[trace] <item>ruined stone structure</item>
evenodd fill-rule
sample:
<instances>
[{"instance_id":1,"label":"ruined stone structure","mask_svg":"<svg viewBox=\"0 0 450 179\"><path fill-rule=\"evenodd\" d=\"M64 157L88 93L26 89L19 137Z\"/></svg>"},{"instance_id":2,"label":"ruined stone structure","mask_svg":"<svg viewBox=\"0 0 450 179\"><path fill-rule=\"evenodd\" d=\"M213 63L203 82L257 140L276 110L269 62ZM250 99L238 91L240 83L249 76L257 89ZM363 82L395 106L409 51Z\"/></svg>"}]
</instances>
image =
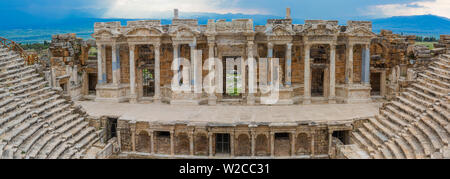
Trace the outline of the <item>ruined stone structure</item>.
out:
<instances>
[{"instance_id":1,"label":"ruined stone structure","mask_svg":"<svg viewBox=\"0 0 450 179\"><path fill-rule=\"evenodd\" d=\"M209 20L207 25L199 25L197 19L179 19L177 9L172 24L164 25L158 20L131 21L124 27L119 22L95 23L94 32L95 44L83 41L73 34L55 35L52 41L50 67L43 76L35 72L34 66L25 66L22 60L6 49L1 49L0 100L0 154L5 158L254 158L450 158L448 143L450 137L449 104L450 70L449 36L442 36L434 51L414 45L415 36L402 36L383 29L379 35L373 33L371 21L350 21L345 25L338 25L338 21L306 20L304 24L292 24L289 8L285 19L272 19L262 26L254 26L251 19L225 20ZM215 67L215 87L224 90L212 94L193 92L199 89L177 93L171 89L174 77L179 85L200 84L208 75L211 66ZM256 90L249 87L252 78L257 85L273 84L280 79L279 102L274 105L269 105L261 99L269 95L260 89ZM97 59L89 59L87 55L90 47L97 46ZM280 71L269 69L273 57L279 59ZM59 97L64 93L82 107L75 107L70 101ZM225 89L229 80L236 86L231 94ZM184 66L179 70L173 70L174 63ZM389 99L383 104L373 99ZM212 64L206 63L212 57L217 59ZM234 59L256 59L244 62ZM236 60L232 64L226 63L228 59ZM87 99L92 101L76 101L80 99ZM186 58L187 62L177 58Z\"/></svg>"},{"instance_id":2,"label":"ruined stone structure","mask_svg":"<svg viewBox=\"0 0 450 179\"><path fill-rule=\"evenodd\" d=\"M77 107L69 100L62 98L60 91L51 88L50 82L45 80L43 75L39 74L35 65L26 65L26 62L18 53L7 48L1 47L0 52L0 158L14 159L27 158L37 158L41 159L46 158L80 158L84 157L89 148L99 141L102 132L90 126L85 113L79 106Z\"/></svg>"}]
</instances>

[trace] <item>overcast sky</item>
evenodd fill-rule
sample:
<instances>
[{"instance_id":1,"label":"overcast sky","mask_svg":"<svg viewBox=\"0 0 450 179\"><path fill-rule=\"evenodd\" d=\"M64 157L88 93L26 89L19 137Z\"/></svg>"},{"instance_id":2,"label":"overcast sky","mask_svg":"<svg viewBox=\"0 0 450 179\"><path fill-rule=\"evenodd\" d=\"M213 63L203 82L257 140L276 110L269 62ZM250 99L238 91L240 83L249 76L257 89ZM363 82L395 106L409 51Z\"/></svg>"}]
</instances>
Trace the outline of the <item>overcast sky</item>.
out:
<instances>
[{"instance_id":1,"label":"overcast sky","mask_svg":"<svg viewBox=\"0 0 450 179\"><path fill-rule=\"evenodd\" d=\"M168 18L172 16L172 9L179 8L181 16L183 12L215 13L229 13L260 14L284 16L286 7L292 8L292 17L297 18L317 18L326 19L360 17L369 17L374 18L396 16L431 14L450 18L450 0L0 0L0 10L11 14L20 13L25 13L37 16L44 16L52 18L59 18L69 16L80 16L114 18Z\"/></svg>"}]
</instances>

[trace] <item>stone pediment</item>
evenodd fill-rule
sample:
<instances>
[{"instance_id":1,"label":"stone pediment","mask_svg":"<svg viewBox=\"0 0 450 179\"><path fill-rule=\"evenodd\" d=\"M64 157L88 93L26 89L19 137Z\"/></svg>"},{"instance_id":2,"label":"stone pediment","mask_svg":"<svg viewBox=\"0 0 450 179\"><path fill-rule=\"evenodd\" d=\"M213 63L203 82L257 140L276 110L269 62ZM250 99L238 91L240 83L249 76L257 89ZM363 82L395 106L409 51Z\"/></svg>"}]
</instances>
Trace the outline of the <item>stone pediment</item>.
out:
<instances>
[{"instance_id":1,"label":"stone pediment","mask_svg":"<svg viewBox=\"0 0 450 179\"><path fill-rule=\"evenodd\" d=\"M162 32L158 29L154 28L141 27L137 27L130 30L126 33L126 36L161 36Z\"/></svg>"},{"instance_id":2,"label":"stone pediment","mask_svg":"<svg viewBox=\"0 0 450 179\"><path fill-rule=\"evenodd\" d=\"M173 27L172 28L170 31L170 35L172 36L181 37L194 37L201 33L200 32L198 29L192 28L186 25L182 25Z\"/></svg>"},{"instance_id":3,"label":"stone pediment","mask_svg":"<svg viewBox=\"0 0 450 179\"><path fill-rule=\"evenodd\" d=\"M370 36L374 37L377 35L375 34L366 28L360 27L358 27L356 28L347 29L347 32L346 33L351 36Z\"/></svg>"},{"instance_id":4,"label":"stone pediment","mask_svg":"<svg viewBox=\"0 0 450 179\"><path fill-rule=\"evenodd\" d=\"M110 38L114 37L114 35L111 31L104 29L102 30L100 30L96 32L92 35L95 38Z\"/></svg>"},{"instance_id":5,"label":"stone pediment","mask_svg":"<svg viewBox=\"0 0 450 179\"><path fill-rule=\"evenodd\" d=\"M310 36L322 36L326 35L331 36L337 35L337 34L339 31L338 26L333 25L329 24L308 24L304 26L303 32L304 34Z\"/></svg>"},{"instance_id":6,"label":"stone pediment","mask_svg":"<svg viewBox=\"0 0 450 179\"><path fill-rule=\"evenodd\" d=\"M295 32L291 29L293 28L286 25L275 25L275 26L271 28L270 27L266 28L268 29L266 32L267 35L276 36L290 36L295 35Z\"/></svg>"}]
</instances>

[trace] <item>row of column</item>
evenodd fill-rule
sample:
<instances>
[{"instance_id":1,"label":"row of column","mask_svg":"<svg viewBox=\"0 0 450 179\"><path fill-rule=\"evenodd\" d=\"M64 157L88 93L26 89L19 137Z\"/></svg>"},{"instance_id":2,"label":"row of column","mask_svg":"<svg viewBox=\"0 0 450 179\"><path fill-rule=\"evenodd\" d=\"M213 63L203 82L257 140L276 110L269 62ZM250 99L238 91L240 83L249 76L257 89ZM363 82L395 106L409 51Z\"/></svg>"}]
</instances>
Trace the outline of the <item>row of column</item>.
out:
<instances>
[{"instance_id":1,"label":"row of column","mask_svg":"<svg viewBox=\"0 0 450 179\"><path fill-rule=\"evenodd\" d=\"M363 44L362 53L361 75L361 83L365 85L371 84L370 83L370 45L368 44ZM354 67L353 59L354 53L353 55L354 44L350 43L348 44L347 45L347 53L346 66L345 81L346 85L352 86L351 85L353 84L354 74L353 65Z\"/></svg>"},{"instance_id":2,"label":"row of column","mask_svg":"<svg viewBox=\"0 0 450 179\"><path fill-rule=\"evenodd\" d=\"M284 83L286 87L290 87L292 84L291 80L292 78L292 48L293 44L292 43L288 43L286 44L285 59L285 71L284 76L285 74L285 79ZM268 58L273 58L273 50L274 44L270 42L268 44ZM278 74L275 74L275 76L278 76ZM281 81L280 84L282 84Z\"/></svg>"},{"instance_id":3,"label":"row of column","mask_svg":"<svg viewBox=\"0 0 450 179\"><path fill-rule=\"evenodd\" d=\"M290 132L291 134L290 140L291 154L292 158L296 156L296 144L297 132ZM275 136L276 132L271 131L269 136L270 144L270 156L275 158ZM255 131L251 131L251 156L254 157L256 156L256 138L257 134ZM208 132L208 141L209 145L208 150L209 156L213 157L214 152L213 151L214 142L213 139L214 132ZM173 156L175 155L175 132L170 130L170 155ZM189 153L192 157L195 155L194 150L194 133L192 130L189 134ZM230 133L230 156L233 157L235 156L235 139L235 132ZM310 133L311 138L310 147L311 151L310 155L313 159L315 156L315 131ZM150 137L150 153L155 155L154 140L154 132L152 131L149 133ZM131 140L132 144L132 151L136 153L136 131L132 130ZM331 152L332 134L331 132L329 135L329 153ZM120 139L120 131L118 131L118 138ZM120 147L121 140L118 139Z\"/></svg>"}]
</instances>

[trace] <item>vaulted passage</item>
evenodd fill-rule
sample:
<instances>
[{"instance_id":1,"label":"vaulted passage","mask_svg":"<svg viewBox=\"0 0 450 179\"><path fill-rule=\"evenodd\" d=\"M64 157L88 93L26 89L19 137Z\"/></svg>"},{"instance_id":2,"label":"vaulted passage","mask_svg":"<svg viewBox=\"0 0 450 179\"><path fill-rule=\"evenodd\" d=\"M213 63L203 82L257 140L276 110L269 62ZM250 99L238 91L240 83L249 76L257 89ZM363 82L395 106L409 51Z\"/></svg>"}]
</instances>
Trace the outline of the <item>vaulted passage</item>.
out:
<instances>
[{"instance_id":1,"label":"vaulted passage","mask_svg":"<svg viewBox=\"0 0 450 179\"><path fill-rule=\"evenodd\" d=\"M98 79L97 74L93 73L89 73L88 76L88 93L91 95L95 95L96 93L96 88Z\"/></svg>"},{"instance_id":2,"label":"vaulted passage","mask_svg":"<svg viewBox=\"0 0 450 179\"><path fill-rule=\"evenodd\" d=\"M290 141L290 134L288 133L276 133L275 136L275 156L289 156L290 154L290 148L291 150Z\"/></svg>"},{"instance_id":3,"label":"vaulted passage","mask_svg":"<svg viewBox=\"0 0 450 179\"><path fill-rule=\"evenodd\" d=\"M296 155L309 155L310 153L310 140L308 138L307 134L303 133L302 133L298 135L296 141Z\"/></svg>"},{"instance_id":4,"label":"vaulted passage","mask_svg":"<svg viewBox=\"0 0 450 179\"><path fill-rule=\"evenodd\" d=\"M188 155L190 153L189 148L190 143L189 142L189 138L187 134L185 133L181 133L176 136L176 144L175 150L176 148L176 154L179 155Z\"/></svg>"},{"instance_id":5,"label":"vaulted passage","mask_svg":"<svg viewBox=\"0 0 450 179\"><path fill-rule=\"evenodd\" d=\"M170 154L170 132L156 132L155 145L155 149L157 154Z\"/></svg>"},{"instance_id":6,"label":"vaulted passage","mask_svg":"<svg viewBox=\"0 0 450 179\"><path fill-rule=\"evenodd\" d=\"M151 151L150 137L148 133L144 131L140 132L137 138L136 149L139 152L150 153Z\"/></svg>"},{"instance_id":7,"label":"vaulted passage","mask_svg":"<svg viewBox=\"0 0 450 179\"><path fill-rule=\"evenodd\" d=\"M236 156L250 156L251 154L251 143L248 135L244 134L240 134L238 138L236 148L237 148L236 152Z\"/></svg>"},{"instance_id":8,"label":"vaulted passage","mask_svg":"<svg viewBox=\"0 0 450 179\"><path fill-rule=\"evenodd\" d=\"M311 93L313 97L323 97L324 95L324 69L322 68L312 68L312 74Z\"/></svg>"},{"instance_id":9,"label":"vaulted passage","mask_svg":"<svg viewBox=\"0 0 450 179\"><path fill-rule=\"evenodd\" d=\"M269 145L268 140L266 136L262 134L261 134L257 136L256 141L256 156L268 156L270 154L269 151Z\"/></svg>"},{"instance_id":10,"label":"vaulted passage","mask_svg":"<svg viewBox=\"0 0 450 179\"><path fill-rule=\"evenodd\" d=\"M195 155L204 156L208 155L208 139L206 134L202 133L198 133L195 137L194 146Z\"/></svg>"}]
</instances>

